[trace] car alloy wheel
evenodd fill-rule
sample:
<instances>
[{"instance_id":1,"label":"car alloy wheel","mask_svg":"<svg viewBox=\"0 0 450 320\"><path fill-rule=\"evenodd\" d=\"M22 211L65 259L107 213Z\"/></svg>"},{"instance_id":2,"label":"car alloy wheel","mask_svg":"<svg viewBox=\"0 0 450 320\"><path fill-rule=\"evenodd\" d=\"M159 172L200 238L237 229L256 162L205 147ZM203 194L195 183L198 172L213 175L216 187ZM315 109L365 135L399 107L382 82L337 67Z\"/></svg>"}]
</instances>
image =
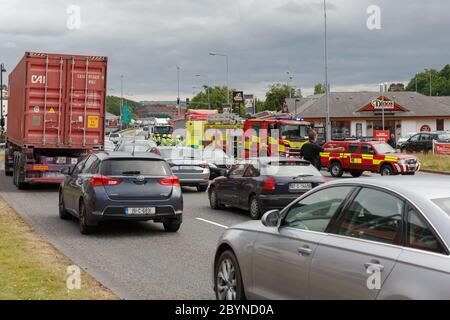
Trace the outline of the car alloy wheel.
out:
<instances>
[{"instance_id":1,"label":"car alloy wheel","mask_svg":"<svg viewBox=\"0 0 450 320\"><path fill-rule=\"evenodd\" d=\"M253 220L257 220L261 218L261 211L259 202L257 197L253 195L250 201L250 213L251 217Z\"/></svg>"},{"instance_id":2,"label":"car alloy wheel","mask_svg":"<svg viewBox=\"0 0 450 320\"><path fill-rule=\"evenodd\" d=\"M341 164L339 162L336 162L332 163L330 168L330 172L333 177L341 177L343 174L343 170Z\"/></svg>"},{"instance_id":3,"label":"car alloy wheel","mask_svg":"<svg viewBox=\"0 0 450 320\"><path fill-rule=\"evenodd\" d=\"M79 221L80 233L84 234L85 235L92 234L95 230L95 228L96 227L87 225L86 216L86 211L85 206L83 202L81 202L79 212Z\"/></svg>"},{"instance_id":4,"label":"car alloy wheel","mask_svg":"<svg viewBox=\"0 0 450 320\"><path fill-rule=\"evenodd\" d=\"M230 258L226 258L222 260L219 266L217 275L216 279L217 283L217 296L218 300L237 300L237 288L236 269L233 263Z\"/></svg>"}]
</instances>

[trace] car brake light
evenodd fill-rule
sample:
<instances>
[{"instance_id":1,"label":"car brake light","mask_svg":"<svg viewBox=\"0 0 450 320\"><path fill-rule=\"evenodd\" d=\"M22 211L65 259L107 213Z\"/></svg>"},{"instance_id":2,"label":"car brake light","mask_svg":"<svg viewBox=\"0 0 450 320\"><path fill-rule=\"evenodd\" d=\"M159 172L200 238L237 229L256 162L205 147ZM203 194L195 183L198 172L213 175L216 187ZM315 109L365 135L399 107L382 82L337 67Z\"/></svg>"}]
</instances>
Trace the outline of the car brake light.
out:
<instances>
[{"instance_id":1,"label":"car brake light","mask_svg":"<svg viewBox=\"0 0 450 320\"><path fill-rule=\"evenodd\" d=\"M202 164L200 164L200 167L205 168L209 168L209 165L206 163Z\"/></svg>"},{"instance_id":2,"label":"car brake light","mask_svg":"<svg viewBox=\"0 0 450 320\"><path fill-rule=\"evenodd\" d=\"M158 182L160 185L167 186L180 186L180 181L178 177L174 176L171 176L163 179L159 179Z\"/></svg>"},{"instance_id":3,"label":"car brake light","mask_svg":"<svg viewBox=\"0 0 450 320\"><path fill-rule=\"evenodd\" d=\"M93 187L109 186L113 186L118 185L122 183L122 180L111 178L101 175L97 175L90 178L90 182Z\"/></svg>"},{"instance_id":4,"label":"car brake light","mask_svg":"<svg viewBox=\"0 0 450 320\"><path fill-rule=\"evenodd\" d=\"M275 190L276 181L275 180L273 177L271 177L264 181L263 188L263 192L269 192Z\"/></svg>"}]
</instances>

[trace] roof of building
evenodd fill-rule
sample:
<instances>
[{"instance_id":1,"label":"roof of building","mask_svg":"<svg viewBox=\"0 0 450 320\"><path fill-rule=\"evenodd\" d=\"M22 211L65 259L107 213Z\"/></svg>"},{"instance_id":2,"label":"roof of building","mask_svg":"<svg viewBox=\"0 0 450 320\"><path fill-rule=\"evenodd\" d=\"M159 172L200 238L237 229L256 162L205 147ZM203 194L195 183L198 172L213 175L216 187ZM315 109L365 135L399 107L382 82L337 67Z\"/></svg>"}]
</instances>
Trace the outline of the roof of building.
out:
<instances>
[{"instance_id":1,"label":"roof of building","mask_svg":"<svg viewBox=\"0 0 450 320\"><path fill-rule=\"evenodd\" d=\"M389 92L381 94L378 92L332 92L330 95L330 117L335 118L358 118L373 117L374 111L360 111L360 109L378 98L382 95L388 99L403 107L406 111L388 111L398 117L442 116L450 116L450 97L430 97L414 92ZM288 106L289 112L294 113L304 118L315 118L324 117L326 110L326 99L325 94L296 99L286 99Z\"/></svg>"}]
</instances>

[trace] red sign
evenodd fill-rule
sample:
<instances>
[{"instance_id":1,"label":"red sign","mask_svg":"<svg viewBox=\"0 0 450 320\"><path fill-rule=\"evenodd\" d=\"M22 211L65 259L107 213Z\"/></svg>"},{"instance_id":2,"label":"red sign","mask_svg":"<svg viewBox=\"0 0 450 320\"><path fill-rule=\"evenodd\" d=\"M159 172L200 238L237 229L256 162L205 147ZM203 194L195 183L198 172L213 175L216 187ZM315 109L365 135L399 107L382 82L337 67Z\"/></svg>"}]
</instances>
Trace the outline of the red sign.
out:
<instances>
[{"instance_id":1,"label":"red sign","mask_svg":"<svg viewBox=\"0 0 450 320\"><path fill-rule=\"evenodd\" d=\"M434 145L434 150L435 154L446 155L450 156L450 143L443 143L435 142Z\"/></svg>"},{"instance_id":2,"label":"red sign","mask_svg":"<svg viewBox=\"0 0 450 320\"><path fill-rule=\"evenodd\" d=\"M387 142L389 140L390 136L390 130L374 130L374 138L377 140Z\"/></svg>"},{"instance_id":3,"label":"red sign","mask_svg":"<svg viewBox=\"0 0 450 320\"><path fill-rule=\"evenodd\" d=\"M430 132L432 131L430 126L428 125L424 125L420 128L420 132Z\"/></svg>"}]
</instances>

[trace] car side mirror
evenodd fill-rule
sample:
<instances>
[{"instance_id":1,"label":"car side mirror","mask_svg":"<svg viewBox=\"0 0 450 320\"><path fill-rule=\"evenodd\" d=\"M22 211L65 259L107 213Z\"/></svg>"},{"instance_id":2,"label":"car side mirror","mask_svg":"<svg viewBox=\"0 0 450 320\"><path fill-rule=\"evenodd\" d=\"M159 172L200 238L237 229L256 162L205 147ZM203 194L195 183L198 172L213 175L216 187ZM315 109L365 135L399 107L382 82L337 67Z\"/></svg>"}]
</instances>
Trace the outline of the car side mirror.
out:
<instances>
[{"instance_id":1,"label":"car side mirror","mask_svg":"<svg viewBox=\"0 0 450 320\"><path fill-rule=\"evenodd\" d=\"M64 167L60 172L64 175L70 175L71 173L71 168L69 167Z\"/></svg>"},{"instance_id":2,"label":"car side mirror","mask_svg":"<svg viewBox=\"0 0 450 320\"><path fill-rule=\"evenodd\" d=\"M220 176L222 176L227 177L229 172L229 170L225 169L221 169L220 172Z\"/></svg>"},{"instance_id":3,"label":"car side mirror","mask_svg":"<svg viewBox=\"0 0 450 320\"><path fill-rule=\"evenodd\" d=\"M262 224L267 227L271 227L274 228L279 226L281 222L281 212L278 210L273 210L266 212L263 216L261 220Z\"/></svg>"}]
</instances>

